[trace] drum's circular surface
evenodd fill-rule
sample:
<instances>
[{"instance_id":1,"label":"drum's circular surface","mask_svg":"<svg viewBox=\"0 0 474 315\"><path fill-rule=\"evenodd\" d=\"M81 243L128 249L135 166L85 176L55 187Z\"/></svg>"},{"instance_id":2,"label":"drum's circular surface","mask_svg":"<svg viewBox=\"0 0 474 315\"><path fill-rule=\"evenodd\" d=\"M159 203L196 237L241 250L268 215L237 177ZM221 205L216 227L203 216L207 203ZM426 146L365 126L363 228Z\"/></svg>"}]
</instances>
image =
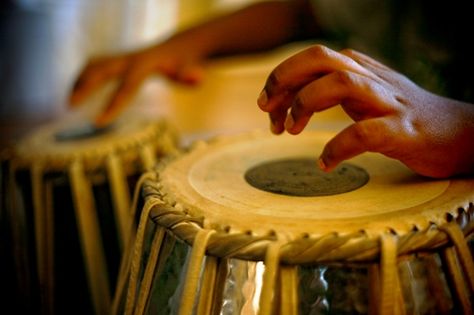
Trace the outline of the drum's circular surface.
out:
<instances>
[{"instance_id":1,"label":"drum's circular surface","mask_svg":"<svg viewBox=\"0 0 474 315\"><path fill-rule=\"evenodd\" d=\"M121 155L124 160L130 162L135 159L138 154L137 149L149 143L164 145L174 145L176 134L169 124L164 121L148 118L144 115L136 113L117 121L106 129L94 129L84 118L77 115L66 116L62 119L41 126L19 142L14 149L15 160L18 165L27 165L40 160L51 169L62 169L75 159L81 159L87 168L93 168L103 163L103 158L112 153ZM166 143L169 139L172 143Z\"/></svg>"},{"instance_id":2,"label":"drum's circular surface","mask_svg":"<svg viewBox=\"0 0 474 315\"><path fill-rule=\"evenodd\" d=\"M316 160L326 142L335 134L307 131L295 137L290 135L274 136L263 132L219 139L209 143L198 144L187 153L167 164L160 172L160 186L167 201L184 208L188 214L194 217L204 217L206 223L214 227L235 231L251 231L256 234L263 234L272 231L289 235L339 233L343 234L363 230L369 233L391 230L402 232L415 228L423 229L431 224L445 222L447 213L456 216L458 208L467 206L474 198L474 181L466 179L433 180L417 175L399 162L379 154L365 153L346 162L368 173L368 181L358 188L343 193L321 196L290 196L264 191L249 184L244 175L255 166L284 159L295 159L313 160L316 169ZM281 179L291 174L277 174Z\"/></svg>"}]
</instances>

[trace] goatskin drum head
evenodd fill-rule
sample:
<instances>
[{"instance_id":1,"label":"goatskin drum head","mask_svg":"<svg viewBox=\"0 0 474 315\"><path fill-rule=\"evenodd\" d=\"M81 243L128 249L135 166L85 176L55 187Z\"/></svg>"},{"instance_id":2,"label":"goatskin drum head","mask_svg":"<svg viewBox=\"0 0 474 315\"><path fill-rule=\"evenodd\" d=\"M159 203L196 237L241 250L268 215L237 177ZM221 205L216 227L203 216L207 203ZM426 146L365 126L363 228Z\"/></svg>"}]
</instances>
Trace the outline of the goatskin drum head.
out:
<instances>
[{"instance_id":1,"label":"goatskin drum head","mask_svg":"<svg viewBox=\"0 0 474 315\"><path fill-rule=\"evenodd\" d=\"M193 217L204 217L205 224L220 229L267 233L274 230L283 235L322 234L335 232L344 234L362 230L367 232L406 231L416 228L425 229L431 224L445 222L447 214L457 215L457 208L467 207L474 197L474 179L431 179L416 174L398 161L377 153L364 153L343 163L332 173L327 174L318 170L317 159L325 145L335 134L327 132L306 131L297 136L287 135L274 136L264 131L217 139L213 141L198 143L186 153L168 163L159 173L160 187L167 201L180 206Z\"/></svg>"}]
</instances>

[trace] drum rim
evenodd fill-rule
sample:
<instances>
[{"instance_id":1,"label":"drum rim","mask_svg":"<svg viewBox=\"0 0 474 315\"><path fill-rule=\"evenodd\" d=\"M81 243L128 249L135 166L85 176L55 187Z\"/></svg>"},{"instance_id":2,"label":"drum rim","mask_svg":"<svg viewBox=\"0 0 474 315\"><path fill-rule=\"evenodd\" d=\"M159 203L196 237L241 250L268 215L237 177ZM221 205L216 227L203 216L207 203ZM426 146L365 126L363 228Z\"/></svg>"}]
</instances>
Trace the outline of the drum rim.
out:
<instances>
[{"instance_id":1,"label":"drum rim","mask_svg":"<svg viewBox=\"0 0 474 315\"><path fill-rule=\"evenodd\" d=\"M446 212L446 222L431 223L424 229L413 228L407 231L398 231L391 229L375 232L362 229L356 229L351 233L341 233L335 231L318 234L308 234L304 233L290 237L270 230L265 234L257 234L250 230L238 231L226 226L211 225L204 217L191 216L179 203L167 202L155 181L146 180L141 188L150 209L149 218L156 225L164 228L180 240L192 246L196 236L201 230L213 230L206 248L206 254L223 258L234 258L255 261L263 261L269 245L275 242L281 242L280 259L282 263L291 264L309 264L320 263L325 264L344 263L370 263L379 259L381 251L381 236L388 234L398 237L397 252L399 256L406 256L415 253L431 252L443 247L450 245L451 241L448 234L443 231L442 227L453 222L461 229L466 237L472 236L474 232L474 225L472 219L474 215L474 206L471 202L467 207L460 207L454 212ZM152 177L160 175L153 172Z\"/></svg>"}]
</instances>

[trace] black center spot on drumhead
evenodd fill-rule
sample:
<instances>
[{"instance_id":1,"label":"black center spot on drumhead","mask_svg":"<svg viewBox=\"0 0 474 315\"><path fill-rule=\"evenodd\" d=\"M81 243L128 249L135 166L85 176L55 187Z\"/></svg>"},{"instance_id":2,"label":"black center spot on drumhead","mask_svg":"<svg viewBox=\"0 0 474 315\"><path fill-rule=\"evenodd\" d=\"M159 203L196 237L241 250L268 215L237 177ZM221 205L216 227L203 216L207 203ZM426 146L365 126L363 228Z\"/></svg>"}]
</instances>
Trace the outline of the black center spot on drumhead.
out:
<instances>
[{"instance_id":1,"label":"black center spot on drumhead","mask_svg":"<svg viewBox=\"0 0 474 315\"><path fill-rule=\"evenodd\" d=\"M369 175L364 169L349 163L342 163L330 173L326 173L318 168L315 159L307 158L297 158L293 159L288 159L268 161L250 168L245 174L245 180L252 186L261 190L273 193L291 196L304 196L308 197L317 196L325 196L339 194L351 191L359 188L365 185L369 179Z\"/></svg>"}]
</instances>

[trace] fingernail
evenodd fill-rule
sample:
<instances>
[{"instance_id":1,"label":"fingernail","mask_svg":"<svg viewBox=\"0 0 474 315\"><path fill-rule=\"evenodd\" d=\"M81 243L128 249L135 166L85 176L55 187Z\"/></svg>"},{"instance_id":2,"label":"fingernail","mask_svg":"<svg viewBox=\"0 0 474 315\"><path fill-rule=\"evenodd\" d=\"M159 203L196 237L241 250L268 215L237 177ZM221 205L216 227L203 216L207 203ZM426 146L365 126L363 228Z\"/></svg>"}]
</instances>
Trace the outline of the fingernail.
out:
<instances>
[{"instance_id":1,"label":"fingernail","mask_svg":"<svg viewBox=\"0 0 474 315\"><path fill-rule=\"evenodd\" d=\"M266 89L262 90L257 100L257 104L261 107L265 107L266 104L268 100L268 97L266 91L264 90Z\"/></svg>"},{"instance_id":2,"label":"fingernail","mask_svg":"<svg viewBox=\"0 0 474 315\"><path fill-rule=\"evenodd\" d=\"M321 157L318 160L318 164L320 169L324 171L328 170L327 169L326 165Z\"/></svg>"},{"instance_id":3,"label":"fingernail","mask_svg":"<svg viewBox=\"0 0 474 315\"><path fill-rule=\"evenodd\" d=\"M292 113L288 114L285 120L284 126L287 131L292 129L294 125L294 120L292 114L290 114Z\"/></svg>"}]
</instances>

